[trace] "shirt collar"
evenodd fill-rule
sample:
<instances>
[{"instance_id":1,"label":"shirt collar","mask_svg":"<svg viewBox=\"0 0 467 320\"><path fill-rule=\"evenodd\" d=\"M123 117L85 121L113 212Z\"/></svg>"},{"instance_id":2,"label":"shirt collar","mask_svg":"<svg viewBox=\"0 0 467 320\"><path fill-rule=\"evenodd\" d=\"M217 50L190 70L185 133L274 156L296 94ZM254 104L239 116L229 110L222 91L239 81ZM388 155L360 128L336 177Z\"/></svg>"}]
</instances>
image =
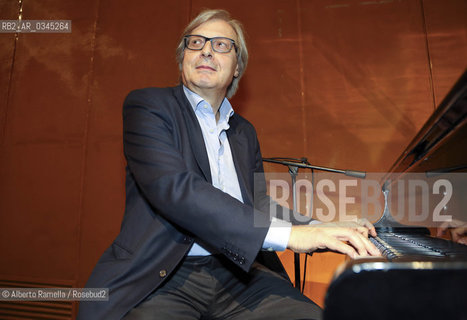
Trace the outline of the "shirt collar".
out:
<instances>
[{"instance_id":1,"label":"shirt collar","mask_svg":"<svg viewBox=\"0 0 467 320\"><path fill-rule=\"evenodd\" d=\"M206 101L200 96L183 85L183 88L185 95L190 103L192 107L195 112L203 103L204 102L208 104L211 107L207 101ZM220 115L219 121L223 121L224 119L228 123L230 118L234 113L234 111L230 103L227 98L224 98L219 109Z\"/></svg>"}]
</instances>

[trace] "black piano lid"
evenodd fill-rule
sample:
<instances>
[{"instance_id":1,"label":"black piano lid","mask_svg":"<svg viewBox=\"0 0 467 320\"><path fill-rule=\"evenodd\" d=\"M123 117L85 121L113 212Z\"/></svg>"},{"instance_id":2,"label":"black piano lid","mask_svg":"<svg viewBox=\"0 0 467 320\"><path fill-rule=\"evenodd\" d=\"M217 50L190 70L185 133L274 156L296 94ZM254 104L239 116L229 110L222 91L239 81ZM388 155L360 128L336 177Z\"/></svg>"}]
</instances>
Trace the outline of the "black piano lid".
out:
<instances>
[{"instance_id":1,"label":"black piano lid","mask_svg":"<svg viewBox=\"0 0 467 320\"><path fill-rule=\"evenodd\" d=\"M429 173L440 172L465 172L467 169L467 69L464 72L440 104L402 154L389 170L390 173L411 172L425 172Z\"/></svg>"},{"instance_id":2,"label":"black piano lid","mask_svg":"<svg viewBox=\"0 0 467 320\"><path fill-rule=\"evenodd\" d=\"M467 305L465 301L465 292L467 281L467 257L457 256L453 259L437 259L426 256L413 256L409 255L393 261L388 261L384 258L370 258L349 261L343 264L327 290L323 315L324 320L365 319L467 319ZM444 173L467 172L467 70L466 70L402 154L383 178L384 185L383 189L386 201L383 216L375 225L379 232L388 232L429 235L428 228L404 225L392 218L389 193L396 191L396 182L413 173L423 173L428 180ZM459 209L465 214L467 197L465 192L461 192ZM466 186L462 179L464 191Z\"/></svg>"},{"instance_id":3,"label":"black piano lid","mask_svg":"<svg viewBox=\"0 0 467 320\"><path fill-rule=\"evenodd\" d=\"M444 173L467 172L467 69L458 80L405 150L382 179L383 191L387 191L401 179L410 173L425 173L426 178L435 177ZM408 227L399 223L392 218L392 214L398 214L389 208L386 194L386 201L383 215L380 220L375 223L375 227L382 231L389 231ZM458 208L467 201L467 197L462 196L458 196L451 200L451 204L455 203ZM423 227L418 229L412 227L411 232L429 233L428 229ZM456 212L455 218L465 217L465 213Z\"/></svg>"}]
</instances>

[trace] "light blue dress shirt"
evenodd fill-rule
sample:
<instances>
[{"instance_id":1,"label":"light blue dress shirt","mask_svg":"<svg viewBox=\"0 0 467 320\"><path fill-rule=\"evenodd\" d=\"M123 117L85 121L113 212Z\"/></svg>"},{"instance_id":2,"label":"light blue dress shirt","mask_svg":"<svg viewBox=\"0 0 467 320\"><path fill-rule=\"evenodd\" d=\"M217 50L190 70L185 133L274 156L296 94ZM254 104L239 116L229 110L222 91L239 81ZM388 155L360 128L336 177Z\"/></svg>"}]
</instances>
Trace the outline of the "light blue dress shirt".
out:
<instances>
[{"instance_id":1,"label":"light blue dress shirt","mask_svg":"<svg viewBox=\"0 0 467 320\"><path fill-rule=\"evenodd\" d=\"M208 156L213 186L227 193L243 203L243 201L236 171L234 164L230 147L226 132L229 128L229 119L234 113L233 109L229 101L225 97L219 109L220 116L217 122L211 106L208 102L184 86L184 92L195 113L201 128ZM270 251L282 251L286 249L290 235L292 223L274 218L273 219L263 244L262 248ZM211 255L210 249L196 241L187 255L196 256Z\"/></svg>"}]
</instances>

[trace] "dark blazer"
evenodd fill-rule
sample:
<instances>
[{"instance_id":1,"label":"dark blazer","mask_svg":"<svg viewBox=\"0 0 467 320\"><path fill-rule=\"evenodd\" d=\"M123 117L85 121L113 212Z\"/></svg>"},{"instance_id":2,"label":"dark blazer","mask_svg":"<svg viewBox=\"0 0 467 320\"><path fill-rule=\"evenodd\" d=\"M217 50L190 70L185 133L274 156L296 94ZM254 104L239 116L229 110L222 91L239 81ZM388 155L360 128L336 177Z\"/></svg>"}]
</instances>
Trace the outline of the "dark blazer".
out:
<instances>
[{"instance_id":1,"label":"dark blazer","mask_svg":"<svg viewBox=\"0 0 467 320\"><path fill-rule=\"evenodd\" d=\"M209 163L201 130L195 114L183 91L182 86L171 88L149 88L133 91L126 97L123 110L124 132L124 153L127 161L126 178L126 208L119 235L101 257L88 280L86 288L109 288L110 293L108 302L80 302L79 320L106 319L120 319L159 286L171 273L187 253L196 239L224 255L235 265L247 272L257 257L270 224L269 216L253 208L253 199L267 210L264 179L260 177L263 170L261 153L254 128L248 121L235 113L229 121L230 127L227 132L244 202L239 201L212 186ZM259 259L262 263L279 272L284 272L277 256L264 253ZM260 180L254 185L254 173L258 173Z\"/></svg>"}]
</instances>

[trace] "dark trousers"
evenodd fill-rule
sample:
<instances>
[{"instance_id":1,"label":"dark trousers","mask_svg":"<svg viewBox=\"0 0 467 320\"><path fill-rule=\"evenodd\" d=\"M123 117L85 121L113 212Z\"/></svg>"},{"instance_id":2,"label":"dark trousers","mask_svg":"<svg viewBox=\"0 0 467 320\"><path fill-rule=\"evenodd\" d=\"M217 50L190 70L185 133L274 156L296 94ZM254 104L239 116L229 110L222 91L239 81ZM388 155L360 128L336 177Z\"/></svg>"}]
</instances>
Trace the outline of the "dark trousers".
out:
<instances>
[{"instance_id":1,"label":"dark trousers","mask_svg":"<svg viewBox=\"0 0 467 320\"><path fill-rule=\"evenodd\" d=\"M253 265L252 269L248 274L238 269L221 256L208 256L206 257L186 257L184 261L165 283L145 300L126 315L123 320L169 319L173 320L204 319L254 320L258 319L271 320L282 319L286 320L299 319L321 319L322 309L292 286L290 282L278 274L257 263Z\"/></svg>"}]
</instances>

